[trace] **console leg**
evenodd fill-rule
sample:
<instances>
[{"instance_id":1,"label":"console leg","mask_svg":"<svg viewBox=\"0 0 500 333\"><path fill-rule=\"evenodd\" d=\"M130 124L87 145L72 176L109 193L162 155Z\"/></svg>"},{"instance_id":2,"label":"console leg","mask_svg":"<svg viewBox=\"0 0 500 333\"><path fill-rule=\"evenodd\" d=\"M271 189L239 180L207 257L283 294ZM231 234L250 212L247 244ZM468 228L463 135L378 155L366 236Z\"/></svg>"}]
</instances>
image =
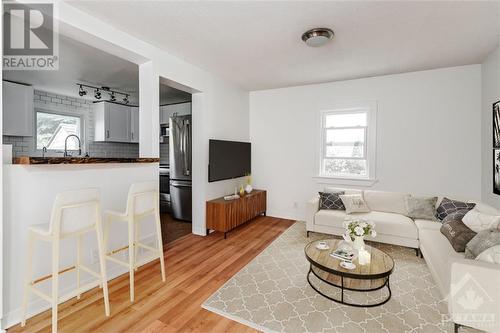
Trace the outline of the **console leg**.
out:
<instances>
[{"instance_id":1,"label":"console leg","mask_svg":"<svg viewBox=\"0 0 500 333\"><path fill-rule=\"evenodd\" d=\"M210 233L208 227L206 230L206 234L208 237L209 233Z\"/></svg>"},{"instance_id":2,"label":"console leg","mask_svg":"<svg viewBox=\"0 0 500 333\"><path fill-rule=\"evenodd\" d=\"M308 239L309 235L309 231L306 231L306 236Z\"/></svg>"},{"instance_id":3,"label":"console leg","mask_svg":"<svg viewBox=\"0 0 500 333\"><path fill-rule=\"evenodd\" d=\"M419 257L420 256L420 252L419 248L417 248L415 249L416 253L416 256Z\"/></svg>"},{"instance_id":4,"label":"console leg","mask_svg":"<svg viewBox=\"0 0 500 333\"><path fill-rule=\"evenodd\" d=\"M227 237L227 232L224 232L224 239L228 238Z\"/></svg>"},{"instance_id":5,"label":"console leg","mask_svg":"<svg viewBox=\"0 0 500 333\"><path fill-rule=\"evenodd\" d=\"M459 331L459 329L460 325L456 323L454 323L454 333L458 333Z\"/></svg>"}]
</instances>

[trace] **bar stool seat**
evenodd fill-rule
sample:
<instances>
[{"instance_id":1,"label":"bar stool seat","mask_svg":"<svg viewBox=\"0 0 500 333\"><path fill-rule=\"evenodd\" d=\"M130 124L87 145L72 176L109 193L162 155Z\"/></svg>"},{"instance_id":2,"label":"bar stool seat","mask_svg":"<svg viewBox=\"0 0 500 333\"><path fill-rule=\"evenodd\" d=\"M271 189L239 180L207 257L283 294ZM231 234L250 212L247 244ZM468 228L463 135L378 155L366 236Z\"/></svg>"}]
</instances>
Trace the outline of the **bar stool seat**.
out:
<instances>
[{"instance_id":1,"label":"bar stool seat","mask_svg":"<svg viewBox=\"0 0 500 333\"><path fill-rule=\"evenodd\" d=\"M103 290L105 315L109 316L110 312L102 233L100 193L98 189L84 189L60 193L56 197L52 209L50 223L33 225L28 228L28 255L25 276L25 283L22 307L22 316L21 327L26 325L26 315L29 295L32 293L51 303L52 311L52 332L57 333L58 304L76 296L78 300L82 293L94 287L97 282ZM43 277L32 279L32 263L34 243L38 239L50 242L52 246L52 273ZM95 230L97 237L100 272L96 272L81 263L81 251L83 235ZM76 238L77 244L76 263L72 266L60 270L59 265L61 239ZM58 285L59 275L72 270L76 270L76 288L65 295L59 295ZM52 283L52 289L50 295L36 288L36 284L50 279ZM82 286L79 281L82 270L97 279Z\"/></svg>"},{"instance_id":2,"label":"bar stool seat","mask_svg":"<svg viewBox=\"0 0 500 333\"><path fill-rule=\"evenodd\" d=\"M162 281L166 282L160 220L159 209L159 191L157 182L145 182L132 184L128 193L126 212L105 211L104 230L104 243L106 255L106 259L123 266L129 268L130 298L131 302L134 302L134 271L138 269L137 255L138 249L141 248L151 251L155 254L155 258L159 258L160 262L161 274ZM109 228L112 222L126 222L128 231L128 245L118 249L108 251ZM154 220L156 229L157 249L146 244L140 243L140 232L139 225L145 218L152 216ZM115 258L113 255L123 250L128 250L128 262Z\"/></svg>"}]
</instances>

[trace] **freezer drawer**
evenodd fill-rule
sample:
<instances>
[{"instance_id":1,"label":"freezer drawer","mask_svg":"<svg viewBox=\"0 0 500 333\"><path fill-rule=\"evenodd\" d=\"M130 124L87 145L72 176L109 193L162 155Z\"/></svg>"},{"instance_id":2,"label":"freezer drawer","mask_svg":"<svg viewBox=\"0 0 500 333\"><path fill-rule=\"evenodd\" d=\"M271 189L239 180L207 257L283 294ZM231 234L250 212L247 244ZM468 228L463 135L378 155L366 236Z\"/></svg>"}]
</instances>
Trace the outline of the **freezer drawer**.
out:
<instances>
[{"instance_id":1,"label":"freezer drawer","mask_svg":"<svg viewBox=\"0 0 500 333\"><path fill-rule=\"evenodd\" d=\"M189 181L180 181L170 180L170 196L172 212L172 216L176 219L187 221L192 221L192 183Z\"/></svg>"}]
</instances>

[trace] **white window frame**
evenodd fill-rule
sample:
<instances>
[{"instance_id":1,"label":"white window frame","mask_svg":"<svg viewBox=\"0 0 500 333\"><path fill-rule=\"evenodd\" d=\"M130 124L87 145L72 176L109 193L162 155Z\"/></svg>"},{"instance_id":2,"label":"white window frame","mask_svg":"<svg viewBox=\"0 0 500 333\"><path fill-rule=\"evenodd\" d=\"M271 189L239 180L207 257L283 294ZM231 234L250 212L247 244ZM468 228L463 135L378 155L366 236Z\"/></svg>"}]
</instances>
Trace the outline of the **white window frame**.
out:
<instances>
[{"instance_id":1,"label":"white window frame","mask_svg":"<svg viewBox=\"0 0 500 333\"><path fill-rule=\"evenodd\" d=\"M342 106L319 110L319 138L317 146L318 155L317 156L317 176L315 177L320 183L348 185L370 186L377 182L376 175L376 124L377 104L375 101L367 103L353 103L348 106L344 105ZM359 159L366 160L367 166L367 175L358 177L351 175L346 176L338 175L328 175L323 173L323 164L325 159L332 159L326 156L326 132L328 129L325 125L327 115L338 114L345 114L348 113L367 113L367 126L337 127L330 127L337 129L350 129L363 128L365 131L365 141L363 149L364 158L354 157L350 157L345 159Z\"/></svg>"},{"instance_id":2,"label":"white window frame","mask_svg":"<svg viewBox=\"0 0 500 333\"><path fill-rule=\"evenodd\" d=\"M55 110L39 108L35 108L34 113L34 151L39 152L43 150L38 148L37 139L38 135L37 134L37 115L39 112L64 116L71 117L80 118L80 135L82 154L83 156L86 152L86 142L85 121L85 117L82 113L70 112ZM61 153L64 151L64 147L62 150L54 149L46 149L50 153ZM67 151L75 152L75 150L69 150Z\"/></svg>"}]
</instances>

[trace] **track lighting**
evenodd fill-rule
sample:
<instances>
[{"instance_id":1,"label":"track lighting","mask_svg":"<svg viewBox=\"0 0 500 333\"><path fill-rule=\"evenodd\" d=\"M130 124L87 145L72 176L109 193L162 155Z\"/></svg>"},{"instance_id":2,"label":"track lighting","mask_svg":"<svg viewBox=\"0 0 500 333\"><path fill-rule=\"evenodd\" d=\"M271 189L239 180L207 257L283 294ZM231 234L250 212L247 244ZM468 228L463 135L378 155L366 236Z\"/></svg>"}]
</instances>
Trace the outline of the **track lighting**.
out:
<instances>
[{"instance_id":1,"label":"track lighting","mask_svg":"<svg viewBox=\"0 0 500 333\"><path fill-rule=\"evenodd\" d=\"M128 94L124 96L126 97L123 98L123 102L124 104L128 104L129 102L129 98L128 100L129 95Z\"/></svg>"},{"instance_id":2,"label":"track lighting","mask_svg":"<svg viewBox=\"0 0 500 333\"><path fill-rule=\"evenodd\" d=\"M113 92L111 92L110 97L110 101L114 101L112 102L116 101L115 93Z\"/></svg>"},{"instance_id":3,"label":"track lighting","mask_svg":"<svg viewBox=\"0 0 500 333\"><path fill-rule=\"evenodd\" d=\"M79 92L79 96L82 97L86 95L87 93L85 89L84 90L82 85L80 85Z\"/></svg>"},{"instance_id":4,"label":"track lighting","mask_svg":"<svg viewBox=\"0 0 500 333\"><path fill-rule=\"evenodd\" d=\"M102 96L100 91L101 90L97 89L96 88L94 97L97 99L101 99Z\"/></svg>"}]
</instances>

